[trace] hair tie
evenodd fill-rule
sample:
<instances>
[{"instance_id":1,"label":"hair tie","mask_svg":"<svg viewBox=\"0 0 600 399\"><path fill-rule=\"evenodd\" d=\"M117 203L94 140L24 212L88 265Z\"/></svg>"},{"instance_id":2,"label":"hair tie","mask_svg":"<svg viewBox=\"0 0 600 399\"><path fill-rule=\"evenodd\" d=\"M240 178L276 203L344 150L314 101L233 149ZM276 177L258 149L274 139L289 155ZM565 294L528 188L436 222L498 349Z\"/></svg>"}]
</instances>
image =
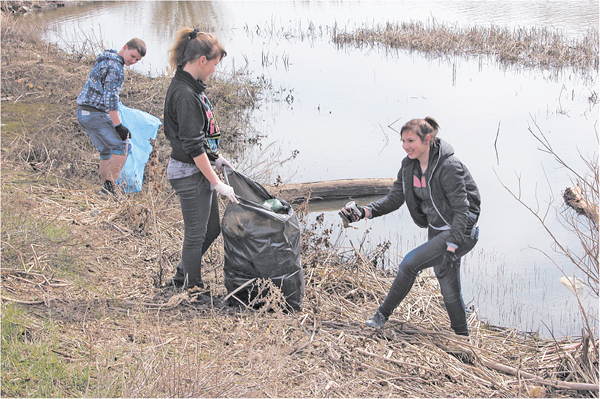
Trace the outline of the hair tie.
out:
<instances>
[{"instance_id":1,"label":"hair tie","mask_svg":"<svg viewBox=\"0 0 600 399\"><path fill-rule=\"evenodd\" d=\"M190 39L194 39L196 38L198 33L199 33L199 29L197 28L196 28L191 32L189 33L189 37Z\"/></svg>"}]
</instances>

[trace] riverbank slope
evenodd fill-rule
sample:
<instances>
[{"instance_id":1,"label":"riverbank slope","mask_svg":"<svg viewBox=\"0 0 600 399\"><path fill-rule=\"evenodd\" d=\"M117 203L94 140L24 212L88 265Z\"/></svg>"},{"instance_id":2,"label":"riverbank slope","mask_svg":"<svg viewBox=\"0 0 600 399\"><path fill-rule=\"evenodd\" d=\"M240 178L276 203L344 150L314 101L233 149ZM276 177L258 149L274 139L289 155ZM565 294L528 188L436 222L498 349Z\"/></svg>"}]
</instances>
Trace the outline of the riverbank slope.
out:
<instances>
[{"instance_id":1,"label":"riverbank slope","mask_svg":"<svg viewBox=\"0 0 600 399\"><path fill-rule=\"evenodd\" d=\"M474 314L470 316L471 341L452 335L435 280L424 274L383 331L368 329L363 324L387 292L392 278L376 266L385 250L342 252L334 247L330 231L322 224L303 225L302 256L306 287L302 311L288 314L275 291L261 308L231 307L225 299L222 268L223 251L220 239L206 255L205 278L211 287L204 293L194 295L164 286L180 256L183 227L179 207L164 173L168 151L160 132L142 193L114 198L97 196L97 155L75 119L75 99L93 64L94 57L63 52L39 39L40 27L22 26L9 16L2 15L2 140L1 145L2 195L2 330L2 397L48 396L139 397L219 396L270 397L371 397L394 396L431 397L565 397L598 396L598 341L583 339L542 340L534 335L485 325ZM243 140L243 133L236 131L235 118L253 106L260 88L245 80L241 91L239 81L214 81L210 88L225 136ZM153 79L128 72L121 98L126 105L160 116L169 77Z\"/></svg>"}]
</instances>

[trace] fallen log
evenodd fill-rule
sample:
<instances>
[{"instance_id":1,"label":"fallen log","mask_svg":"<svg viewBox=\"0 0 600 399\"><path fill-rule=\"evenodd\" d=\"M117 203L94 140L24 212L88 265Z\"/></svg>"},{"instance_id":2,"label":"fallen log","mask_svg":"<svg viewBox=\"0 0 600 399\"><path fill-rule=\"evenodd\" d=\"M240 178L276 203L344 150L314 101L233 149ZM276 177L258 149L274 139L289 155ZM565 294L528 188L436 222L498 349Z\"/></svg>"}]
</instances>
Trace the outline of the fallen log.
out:
<instances>
[{"instance_id":1,"label":"fallen log","mask_svg":"<svg viewBox=\"0 0 600 399\"><path fill-rule=\"evenodd\" d=\"M563 194L563 198L566 205L574 209L577 214L586 216L587 217L594 222L597 227L599 220L599 209L598 205L592 203L586 200L583 192L581 186L578 185L574 187L568 187L564 190Z\"/></svg>"},{"instance_id":2,"label":"fallen log","mask_svg":"<svg viewBox=\"0 0 600 399\"><path fill-rule=\"evenodd\" d=\"M324 201L339 200L369 196L386 195L394 183L395 178L372 178L368 179L348 179L301 183L287 184L276 187L269 187L269 191L275 195L291 203L295 203L302 202L307 200L311 201L320 200Z\"/></svg>"}]
</instances>

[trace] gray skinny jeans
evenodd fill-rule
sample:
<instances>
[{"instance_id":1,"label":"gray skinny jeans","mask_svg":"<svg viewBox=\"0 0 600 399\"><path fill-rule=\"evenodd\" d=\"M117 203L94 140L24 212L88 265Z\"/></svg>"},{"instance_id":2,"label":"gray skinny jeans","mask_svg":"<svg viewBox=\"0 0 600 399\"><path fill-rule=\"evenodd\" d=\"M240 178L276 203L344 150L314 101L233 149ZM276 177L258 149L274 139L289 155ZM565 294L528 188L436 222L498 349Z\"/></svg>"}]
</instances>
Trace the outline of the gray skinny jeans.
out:
<instances>
[{"instance_id":1,"label":"gray skinny jeans","mask_svg":"<svg viewBox=\"0 0 600 399\"><path fill-rule=\"evenodd\" d=\"M424 269L433 266L450 320L452 328L456 334L469 335L465 308L461 292L460 275L460 258L470 251L478 241L479 228L475 227L470 235L466 236L464 241L457 249L455 253L459 259L452 264L451 270L442 277L438 277L444 254L447 248L447 240L450 234L450 230L438 231L431 228L428 229L428 241L407 254L401 263L397 274L393 282L388 294L379 308L384 317L388 318L409 292L419 272Z\"/></svg>"},{"instance_id":2,"label":"gray skinny jeans","mask_svg":"<svg viewBox=\"0 0 600 399\"><path fill-rule=\"evenodd\" d=\"M218 197L216 192L212 188L210 183L202 173L196 173L190 176L176 179L169 179L169 182L179 197L184 224L184 236L181 260L178 265L176 274L172 280L184 284L184 288L190 288L195 286L204 287L201 275L202 263L202 257L221 231L219 217Z\"/></svg>"}]
</instances>

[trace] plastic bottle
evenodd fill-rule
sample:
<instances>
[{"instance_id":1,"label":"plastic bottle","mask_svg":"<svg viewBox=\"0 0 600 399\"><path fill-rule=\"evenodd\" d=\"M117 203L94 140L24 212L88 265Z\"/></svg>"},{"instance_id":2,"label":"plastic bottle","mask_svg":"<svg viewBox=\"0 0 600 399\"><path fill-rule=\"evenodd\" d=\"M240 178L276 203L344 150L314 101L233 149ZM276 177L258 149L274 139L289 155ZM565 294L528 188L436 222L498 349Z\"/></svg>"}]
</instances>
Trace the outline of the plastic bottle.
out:
<instances>
[{"instance_id":1,"label":"plastic bottle","mask_svg":"<svg viewBox=\"0 0 600 399\"><path fill-rule=\"evenodd\" d=\"M268 209L276 213L285 213L287 212L287 208L279 199L275 198L271 199L269 199L260 203Z\"/></svg>"}]
</instances>

